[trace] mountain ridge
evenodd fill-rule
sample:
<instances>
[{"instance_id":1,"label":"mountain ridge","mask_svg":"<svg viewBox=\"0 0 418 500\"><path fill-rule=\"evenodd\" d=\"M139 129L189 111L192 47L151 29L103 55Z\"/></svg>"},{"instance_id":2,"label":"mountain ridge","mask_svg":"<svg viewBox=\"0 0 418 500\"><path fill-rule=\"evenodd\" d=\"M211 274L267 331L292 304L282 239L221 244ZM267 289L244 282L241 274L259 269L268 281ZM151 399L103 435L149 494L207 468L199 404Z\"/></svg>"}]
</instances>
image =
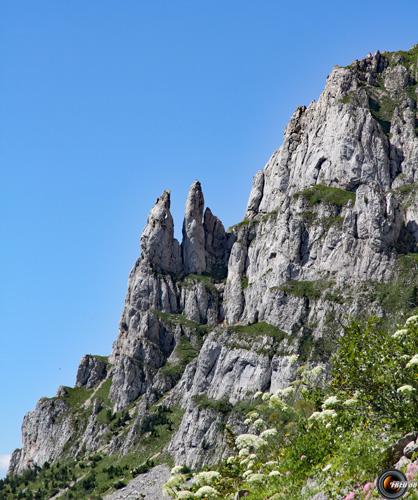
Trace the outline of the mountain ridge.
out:
<instances>
[{"instance_id":1,"label":"mountain ridge","mask_svg":"<svg viewBox=\"0 0 418 500\"><path fill-rule=\"evenodd\" d=\"M87 355L80 361L75 388L59 388L56 398L42 398L35 409L23 419L23 449L14 451L9 470L10 476L66 458L80 459L94 453L123 456L134 452L155 425L173 429L162 447L176 463L195 469L221 460L231 453L228 432L239 434L246 431L244 421L234 409L260 391L276 392L293 381L302 363L328 369L329 358L342 332L341 319L374 313L392 324L417 307L418 273L407 275L418 250L418 118L417 113L418 45L409 51L372 54L346 67L336 66L327 78L325 88L318 100L296 109L285 131L283 144L255 176L243 221L228 230L205 204L200 182L193 182L186 201L181 243L175 238L169 191L164 191L153 206L140 240L141 255L132 268L118 335L109 358Z\"/></svg>"}]
</instances>

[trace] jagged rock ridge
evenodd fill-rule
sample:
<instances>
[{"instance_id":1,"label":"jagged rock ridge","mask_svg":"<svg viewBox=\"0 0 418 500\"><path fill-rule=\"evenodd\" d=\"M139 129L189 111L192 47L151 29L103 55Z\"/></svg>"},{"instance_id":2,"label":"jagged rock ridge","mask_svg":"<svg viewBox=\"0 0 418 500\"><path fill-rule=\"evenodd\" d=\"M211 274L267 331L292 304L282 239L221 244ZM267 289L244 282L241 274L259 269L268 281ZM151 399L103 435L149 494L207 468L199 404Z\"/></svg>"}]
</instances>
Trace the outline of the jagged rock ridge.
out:
<instances>
[{"instance_id":1,"label":"jagged rock ridge","mask_svg":"<svg viewBox=\"0 0 418 500\"><path fill-rule=\"evenodd\" d=\"M297 109L289 122L282 145L255 176L244 220L228 231L205 205L200 182L193 182L187 199L181 244L175 239L169 192L165 191L152 209L141 238L141 255L130 273L127 295L118 337L109 360L92 355L83 358L77 376L77 389L61 388L55 398L43 399L23 422L23 448L14 452L9 472L16 474L31 466L101 450L110 453L128 453L142 444L146 420L158 406L182 409L182 418L166 447L177 463L197 467L216 461L228 453L228 432L246 429L233 407L258 390L275 390L288 384L300 363L327 363L330 343L341 331L341 318L373 312L384 316L392 312L386 297L393 292L402 300L401 309L414 306L405 291L418 284L416 270L408 272L408 281L403 282L408 253L417 252L418 232L418 161L417 112L418 48L404 53L373 54L347 67L334 68L318 101ZM109 433L110 424L103 419L104 411L123 416L123 424ZM293 362L296 353L300 361Z\"/></svg>"}]
</instances>

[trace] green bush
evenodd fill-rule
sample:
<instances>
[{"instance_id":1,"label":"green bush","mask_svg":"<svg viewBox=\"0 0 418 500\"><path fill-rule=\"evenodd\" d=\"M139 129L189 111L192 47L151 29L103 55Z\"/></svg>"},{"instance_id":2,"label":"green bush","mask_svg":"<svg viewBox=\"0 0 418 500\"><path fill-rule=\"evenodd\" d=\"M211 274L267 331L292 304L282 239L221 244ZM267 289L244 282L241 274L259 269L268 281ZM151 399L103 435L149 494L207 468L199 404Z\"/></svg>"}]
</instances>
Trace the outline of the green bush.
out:
<instances>
[{"instance_id":1,"label":"green bush","mask_svg":"<svg viewBox=\"0 0 418 500\"><path fill-rule=\"evenodd\" d=\"M244 338L254 338L260 336L264 336L271 337L278 341L282 341L285 337L286 333L282 331L277 327L268 323L264 322L258 322L248 325L237 325L229 327L228 330L231 333L240 336Z\"/></svg>"},{"instance_id":2,"label":"green bush","mask_svg":"<svg viewBox=\"0 0 418 500\"><path fill-rule=\"evenodd\" d=\"M241 407L243 420L248 429L241 435L232 437L233 455L209 471L176 473L165 489L175 496L181 490L197 491L203 485L216 498L233 498L237 491L246 491L246 497L252 500L262 500L266 498L298 500L302 498L310 498L320 491L330 498L343 498L351 491L358 498L364 498L363 487L374 488L373 481L382 470L394 465L390 453L390 446L404 433L416 429L418 422L417 376L418 358L418 316L413 316L396 333L387 331L377 319L373 318L363 324L353 323L348 327L332 359L331 378L326 385L319 383L324 372L321 367L300 366L296 380L288 387L275 393L255 393L251 403ZM201 407L215 408L222 402L209 400L206 396L199 396L195 398ZM231 429L225 426L226 440L231 442Z\"/></svg>"},{"instance_id":3,"label":"green bush","mask_svg":"<svg viewBox=\"0 0 418 500\"><path fill-rule=\"evenodd\" d=\"M311 300L315 300L320 298L323 292L331 287L331 282L324 280L309 281L297 280L290 280L279 287L279 289L290 295L307 298Z\"/></svg>"},{"instance_id":4,"label":"green bush","mask_svg":"<svg viewBox=\"0 0 418 500\"><path fill-rule=\"evenodd\" d=\"M321 203L326 203L340 207L342 207L347 204L350 200L355 201L355 193L350 191L328 186L321 184L317 184L296 194L296 196L302 196L311 205L315 205Z\"/></svg>"}]
</instances>

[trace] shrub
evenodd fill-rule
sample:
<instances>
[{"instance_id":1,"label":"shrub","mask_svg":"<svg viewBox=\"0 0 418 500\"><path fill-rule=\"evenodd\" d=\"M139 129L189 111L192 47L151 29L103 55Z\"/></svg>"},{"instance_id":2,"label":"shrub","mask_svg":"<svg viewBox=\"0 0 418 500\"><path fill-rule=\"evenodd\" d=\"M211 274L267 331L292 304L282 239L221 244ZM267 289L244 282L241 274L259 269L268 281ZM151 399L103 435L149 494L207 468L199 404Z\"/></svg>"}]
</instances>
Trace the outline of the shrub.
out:
<instances>
[{"instance_id":1,"label":"shrub","mask_svg":"<svg viewBox=\"0 0 418 500\"><path fill-rule=\"evenodd\" d=\"M333 187L320 184L315 185L296 194L296 196L301 196L306 199L309 205L315 205L321 203L326 203L340 207L342 207L347 204L349 200L355 201L355 193L353 192Z\"/></svg>"}]
</instances>

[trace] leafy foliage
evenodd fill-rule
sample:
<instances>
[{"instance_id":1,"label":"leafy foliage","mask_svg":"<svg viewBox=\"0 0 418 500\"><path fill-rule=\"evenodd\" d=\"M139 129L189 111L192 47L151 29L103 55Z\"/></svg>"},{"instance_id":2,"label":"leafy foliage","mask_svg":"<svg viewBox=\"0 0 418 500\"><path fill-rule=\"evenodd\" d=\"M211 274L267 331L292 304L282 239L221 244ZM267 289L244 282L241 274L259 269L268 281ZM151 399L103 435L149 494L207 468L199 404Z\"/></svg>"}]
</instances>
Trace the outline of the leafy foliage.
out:
<instances>
[{"instance_id":1,"label":"leafy foliage","mask_svg":"<svg viewBox=\"0 0 418 500\"><path fill-rule=\"evenodd\" d=\"M352 323L346 330L339 347L332 359L331 380L325 386L322 367L300 366L297 378L290 386L275 393L255 393L245 421L247 432L235 438L236 453L211 470L195 473L174 469L172 478L167 482L166 491L174 498L194 498L200 494L201 488L207 488L208 498L233 498L236 492L245 490L247 499L258 500L268 498L297 500L311 497L320 490L330 498L341 498L350 493L350 498L370 498L365 494L374 490L373 480L383 469L393 465L390 446L401 434L416 428L418 421L417 377L418 359L418 316L413 316L395 333L385 330L381 322L374 318L362 324ZM214 402L201 399L200 403L211 407ZM311 478L315 478L315 482L307 482Z\"/></svg>"},{"instance_id":2,"label":"leafy foliage","mask_svg":"<svg viewBox=\"0 0 418 500\"><path fill-rule=\"evenodd\" d=\"M340 207L342 207L347 204L349 200L355 201L355 193L353 192L321 184L317 184L304 190L295 196L302 196L311 205L315 205L321 203L326 203Z\"/></svg>"},{"instance_id":3,"label":"leafy foliage","mask_svg":"<svg viewBox=\"0 0 418 500\"><path fill-rule=\"evenodd\" d=\"M324 280L308 281L298 280L290 280L285 283L278 288L288 294L293 295L297 297L304 297L312 300L319 299L324 291L331 287L331 282Z\"/></svg>"},{"instance_id":4,"label":"leafy foliage","mask_svg":"<svg viewBox=\"0 0 418 500\"><path fill-rule=\"evenodd\" d=\"M284 340L286 333L282 331L278 328L268 323L264 322L257 322L249 325L237 325L229 327L228 330L231 333L244 337L251 336L251 337L264 336L272 337L278 341Z\"/></svg>"}]
</instances>

